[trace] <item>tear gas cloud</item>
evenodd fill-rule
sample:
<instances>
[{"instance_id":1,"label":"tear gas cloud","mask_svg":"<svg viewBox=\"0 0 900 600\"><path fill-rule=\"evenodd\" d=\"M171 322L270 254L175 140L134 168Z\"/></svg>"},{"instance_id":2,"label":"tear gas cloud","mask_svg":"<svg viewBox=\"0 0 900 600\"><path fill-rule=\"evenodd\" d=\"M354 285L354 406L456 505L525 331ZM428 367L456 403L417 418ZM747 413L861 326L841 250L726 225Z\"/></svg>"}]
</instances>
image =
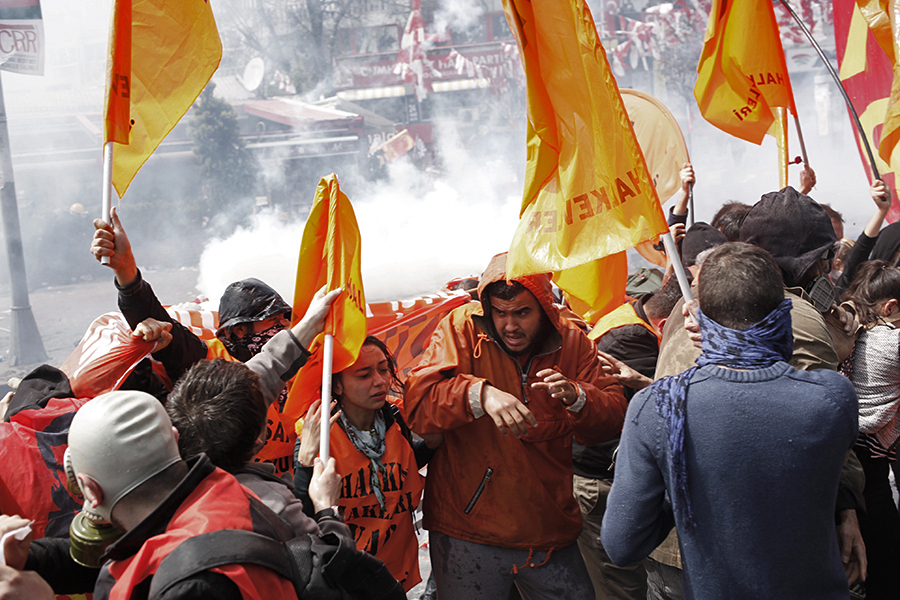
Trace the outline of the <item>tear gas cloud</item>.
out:
<instances>
[{"instance_id":1,"label":"tear gas cloud","mask_svg":"<svg viewBox=\"0 0 900 600\"><path fill-rule=\"evenodd\" d=\"M402 299L439 290L446 282L455 277L480 273L493 255L507 249L517 223L521 196L515 183L520 161L503 157L488 157L464 151L452 129L438 131L446 170L438 179L403 160L390 164L389 183L363 184L354 192L342 186L353 205L361 233L363 281L367 300L371 302ZM201 257L198 287L205 296L216 301L229 283L250 276L264 280L287 299L293 298L297 258L305 222L284 224L268 212L255 217L251 228L240 230L229 238L210 241Z\"/></svg>"},{"instance_id":2,"label":"tear gas cloud","mask_svg":"<svg viewBox=\"0 0 900 600\"><path fill-rule=\"evenodd\" d=\"M436 290L453 277L480 273L492 255L507 249L518 220L525 161L524 110L508 111L503 120L490 121L487 108L479 106L480 121L462 133L459 124L449 93L431 95L441 173L423 173L404 160L390 164L388 182L374 183L355 181L333 165L310 175L319 178L335 169L357 213L363 240L363 273L369 301L401 298ZM93 102L98 114L102 108L103 63L110 4L101 0L43 0L47 69L44 78L3 73L26 258L31 286L42 284L30 274L36 265L57 264L65 270L74 257L86 255L86 243L81 239L64 248L52 229L48 212L65 213L74 202L82 203L92 217L98 212L100 193L100 141L93 156L74 167L90 185L75 185L62 170L45 171L31 156L64 150L66 140L93 135L89 126L78 129L70 116ZM121 207L139 262L157 267L200 266L199 290L216 301L227 283L250 275L266 280L288 298L292 293L303 222L285 223L271 216L257 215L230 238L218 239L199 226L193 239L165 234L167 220L178 218L153 205L156 198L191 194L193 188L173 175L153 177L148 169L139 173ZM845 214L845 236L856 238L874 209L868 194L868 186L846 113L833 82L814 72L792 74L795 94L812 167L817 171L818 184L811 195ZM694 193L697 220L709 220L722 203L730 199L753 204L763 193L778 188L776 148L770 137L759 147L732 137L705 123L694 105L690 120L684 102L650 80L642 88L668 104L685 132L698 180ZM435 12L436 25L464 30L485 10L471 0L444 0ZM59 94L57 105L42 104L42 123L51 136L30 128L34 120L32 97ZM492 97L490 102L524 106L524 90L516 96ZM97 74L68 56L94 56ZM283 176L280 166L261 165L270 181ZM57 130L55 118L64 119L70 128L65 137ZM790 183L798 187L800 166L792 166ZM791 126L791 156L799 154L796 135ZM229 4L214 2L219 19ZM141 220L150 224L142 232ZM173 303L185 298L165 298Z\"/></svg>"}]
</instances>

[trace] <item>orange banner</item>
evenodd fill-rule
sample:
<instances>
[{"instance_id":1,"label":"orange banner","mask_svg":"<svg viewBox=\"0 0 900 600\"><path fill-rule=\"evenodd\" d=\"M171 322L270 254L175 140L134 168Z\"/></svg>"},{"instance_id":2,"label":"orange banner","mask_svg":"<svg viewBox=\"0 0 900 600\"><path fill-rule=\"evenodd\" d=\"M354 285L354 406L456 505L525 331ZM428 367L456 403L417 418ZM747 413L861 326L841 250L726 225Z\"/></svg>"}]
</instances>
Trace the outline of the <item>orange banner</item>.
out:
<instances>
[{"instance_id":1,"label":"orange banner","mask_svg":"<svg viewBox=\"0 0 900 600\"><path fill-rule=\"evenodd\" d=\"M557 0L553 1L503 0L507 19L516 37L527 80L528 114L527 132L528 158L520 222L509 251L507 274L511 279L526 274L564 271L622 251L668 230L652 181L597 33L592 17L583 0ZM581 290L565 290L577 296Z\"/></svg>"},{"instance_id":2,"label":"orange banner","mask_svg":"<svg viewBox=\"0 0 900 600\"><path fill-rule=\"evenodd\" d=\"M694 92L701 113L707 121L722 130L744 140L760 144L774 121L772 106L788 107L793 115L797 114L777 25L771 0L714 0L706 31L704 44L697 70L698 77Z\"/></svg>"},{"instance_id":3,"label":"orange banner","mask_svg":"<svg viewBox=\"0 0 900 600\"><path fill-rule=\"evenodd\" d=\"M470 301L471 297L466 291L431 294L403 301L373 303L368 305L368 333L382 340L396 359L399 373L404 376L418 363L418 359L424 351L437 324L445 314Z\"/></svg>"},{"instance_id":4,"label":"orange banner","mask_svg":"<svg viewBox=\"0 0 900 600\"><path fill-rule=\"evenodd\" d=\"M207 0L181 0L177 2L163 2L159 0L116 0L110 38L107 72L107 96L105 108L104 142L114 141L113 183L119 196L123 196L136 173L187 111L215 72L222 57L222 47L211 7Z\"/></svg>"},{"instance_id":5,"label":"orange banner","mask_svg":"<svg viewBox=\"0 0 900 600\"><path fill-rule=\"evenodd\" d=\"M366 335L366 307L360 265L361 241L355 214L347 196L341 192L336 175L332 174L320 180L304 232L299 256L292 314L295 323L305 314L317 290L324 286L330 291L339 288L344 290L333 304L325 323L325 331L314 340L311 350L313 355L294 380L283 413L294 420L302 415L317 396L322 380L322 347L325 333L334 335L333 365L332 372L340 372L355 362Z\"/></svg>"}]
</instances>

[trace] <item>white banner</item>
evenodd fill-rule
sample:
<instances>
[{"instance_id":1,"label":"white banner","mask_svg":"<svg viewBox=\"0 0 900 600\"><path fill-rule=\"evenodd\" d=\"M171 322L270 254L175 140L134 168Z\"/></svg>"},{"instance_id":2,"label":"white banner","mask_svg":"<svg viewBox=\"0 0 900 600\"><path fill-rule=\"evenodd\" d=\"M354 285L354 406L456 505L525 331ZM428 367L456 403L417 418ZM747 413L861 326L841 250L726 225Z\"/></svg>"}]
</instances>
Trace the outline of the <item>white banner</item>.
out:
<instances>
[{"instance_id":1,"label":"white banner","mask_svg":"<svg viewBox=\"0 0 900 600\"><path fill-rule=\"evenodd\" d=\"M23 74L43 75L44 67L44 50L45 44L40 4L39 0L0 0L0 69Z\"/></svg>"}]
</instances>

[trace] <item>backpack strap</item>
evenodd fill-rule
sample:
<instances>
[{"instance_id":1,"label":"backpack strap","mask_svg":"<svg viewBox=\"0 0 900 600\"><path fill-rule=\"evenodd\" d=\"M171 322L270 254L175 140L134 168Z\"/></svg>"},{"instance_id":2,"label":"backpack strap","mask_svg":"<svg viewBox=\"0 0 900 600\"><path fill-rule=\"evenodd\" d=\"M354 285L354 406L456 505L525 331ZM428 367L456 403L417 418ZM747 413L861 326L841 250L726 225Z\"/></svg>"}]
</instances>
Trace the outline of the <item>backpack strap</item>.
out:
<instances>
[{"instance_id":1,"label":"backpack strap","mask_svg":"<svg viewBox=\"0 0 900 600\"><path fill-rule=\"evenodd\" d=\"M164 559L152 578L148 598L154 600L181 581L209 569L230 564L251 564L268 568L292 581L299 595L309 582L312 565L309 536L300 536L287 545L262 535L244 530L220 530L199 535L185 540ZM288 558L289 551L293 558Z\"/></svg>"}]
</instances>

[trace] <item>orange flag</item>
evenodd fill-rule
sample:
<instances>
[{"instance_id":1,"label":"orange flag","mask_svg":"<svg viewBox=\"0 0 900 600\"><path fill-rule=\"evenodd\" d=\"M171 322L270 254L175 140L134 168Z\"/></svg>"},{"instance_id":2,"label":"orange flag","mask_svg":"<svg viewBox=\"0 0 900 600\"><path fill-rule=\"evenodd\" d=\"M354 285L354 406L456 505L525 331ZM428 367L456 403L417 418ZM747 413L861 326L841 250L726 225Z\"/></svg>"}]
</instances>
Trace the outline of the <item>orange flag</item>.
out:
<instances>
[{"instance_id":1,"label":"orange flag","mask_svg":"<svg viewBox=\"0 0 900 600\"><path fill-rule=\"evenodd\" d=\"M776 20L771 0L714 0L710 14L703 48L698 66L698 77L694 91L701 113L707 121L726 132L759 145L776 120L771 107L788 107L793 115L797 115ZM770 133L777 137L774 128Z\"/></svg>"},{"instance_id":2,"label":"orange flag","mask_svg":"<svg viewBox=\"0 0 900 600\"><path fill-rule=\"evenodd\" d=\"M305 314L317 290L324 286L330 291L340 287L344 290L333 304L326 320L324 332L315 338L311 350L313 355L294 380L283 413L294 420L303 415L316 397L322 381L322 349L325 333L334 335L333 372L340 372L354 363L366 336L366 307L360 266L361 240L354 211L346 195L341 192L336 175L332 174L321 180L317 188L315 198L303 235L298 263L292 314L295 324Z\"/></svg>"},{"instance_id":3,"label":"orange flag","mask_svg":"<svg viewBox=\"0 0 900 600\"><path fill-rule=\"evenodd\" d=\"M212 76L221 60L222 48L209 0L116 0L111 29L107 70L107 96L105 106L104 142L114 142L113 183L119 196L123 196L136 173L190 107Z\"/></svg>"},{"instance_id":4,"label":"orange flag","mask_svg":"<svg viewBox=\"0 0 900 600\"><path fill-rule=\"evenodd\" d=\"M569 294L591 305L594 314L621 290L604 290L598 300L596 285L612 286L605 274L620 268L622 258L611 256L668 230L652 181L600 41L590 12L582 0L503 0L507 19L515 34L527 79L528 115L527 133L528 159L520 222L508 253L507 277L513 278L527 274L554 272L559 285ZM608 263L583 267L594 274L592 278L570 277L556 273L585 265L601 258Z\"/></svg>"}]
</instances>

